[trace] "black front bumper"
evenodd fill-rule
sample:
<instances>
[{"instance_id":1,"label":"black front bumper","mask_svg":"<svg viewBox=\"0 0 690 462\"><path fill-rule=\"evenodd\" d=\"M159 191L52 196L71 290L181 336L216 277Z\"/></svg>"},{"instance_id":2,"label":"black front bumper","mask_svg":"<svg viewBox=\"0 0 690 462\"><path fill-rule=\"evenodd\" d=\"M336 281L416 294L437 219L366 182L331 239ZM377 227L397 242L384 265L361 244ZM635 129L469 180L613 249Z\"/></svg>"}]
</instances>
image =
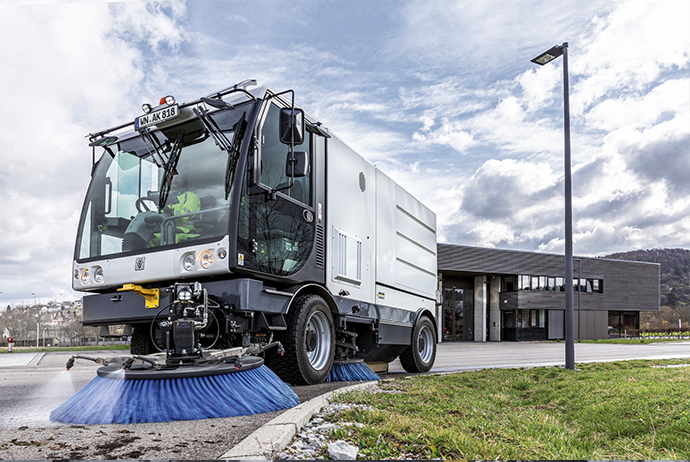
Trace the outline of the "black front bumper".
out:
<instances>
[{"instance_id":1,"label":"black front bumper","mask_svg":"<svg viewBox=\"0 0 690 462\"><path fill-rule=\"evenodd\" d=\"M155 315L165 306L171 303L165 287L160 287L160 305L156 308L146 309L145 304L145 299L131 291L127 291L84 296L83 301L82 320L83 324L88 326L143 323L152 321ZM206 282L201 285L208 290L209 295L215 295L221 302L230 306L233 310L265 312L265 313L282 314L286 313L290 299L290 294L282 294L264 290L263 282L246 278L239 278L230 280Z\"/></svg>"}]
</instances>

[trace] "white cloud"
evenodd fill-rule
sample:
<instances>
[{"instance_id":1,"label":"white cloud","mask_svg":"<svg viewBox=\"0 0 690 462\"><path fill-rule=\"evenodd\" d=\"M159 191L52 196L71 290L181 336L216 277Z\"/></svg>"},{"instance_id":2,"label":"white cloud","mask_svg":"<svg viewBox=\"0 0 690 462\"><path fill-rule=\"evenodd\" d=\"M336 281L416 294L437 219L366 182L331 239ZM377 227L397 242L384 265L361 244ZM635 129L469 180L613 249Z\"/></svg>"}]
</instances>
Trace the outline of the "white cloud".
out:
<instances>
[{"instance_id":1,"label":"white cloud","mask_svg":"<svg viewBox=\"0 0 690 462\"><path fill-rule=\"evenodd\" d=\"M473 136L467 131L462 128L461 124L452 122L447 119L441 120L441 127L435 130L431 130L433 122L428 117L424 122L424 126L421 130L414 133L412 139L423 144L435 144L450 147L456 151L462 153L474 143Z\"/></svg>"},{"instance_id":2,"label":"white cloud","mask_svg":"<svg viewBox=\"0 0 690 462\"><path fill-rule=\"evenodd\" d=\"M586 114L587 123L590 127L608 131L612 131L625 127L635 129L645 129L659 123L659 119L663 117L671 119L679 115L688 116L688 104L690 100L690 79L685 78L666 81L656 86L650 91L641 95L626 95L620 98L610 99L603 101Z\"/></svg>"},{"instance_id":3,"label":"white cloud","mask_svg":"<svg viewBox=\"0 0 690 462\"><path fill-rule=\"evenodd\" d=\"M245 17L240 15L229 15L226 19L230 22L239 22L244 24L248 24L249 20Z\"/></svg>"},{"instance_id":4,"label":"white cloud","mask_svg":"<svg viewBox=\"0 0 690 462\"><path fill-rule=\"evenodd\" d=\"M556 2L541 0L532 0L517 2L494 0L479 2L449 0L433 1L417 0L406 3L399 12L405 25L400 34L388 44L391 55L411 55L420 68L429 68L443 72L458 65L463 66L462 73L469 76L478 72L493 72L520 63L524 66L538 52L570 37L576 37L593 14L607 12L613 7L610 2L600 1ZM477 80L486 81L478 76Z\"/></svg>"},{"instance_id":5,"label":"white cloud","mask_svg":"<svg viewBox=\"0 0 690 462\"><path fill-rule=\"evenodd\" d=\"M527 112L533 113L539 111L543 111L544 107L553 100L562 98L562 72L559 66L551 65L531 69L519 75L515 79L523 93L521 98Z\"/></svg>"},{"instance_id":6,"label":"white cloud","mask_svg":"<svg viewBox=\"0 0 690 462\"><path fill-rule=\"evenodd\" d=\"M690 61L690 28L688 24L690 16L690 3L684 0L638 0L620 2L612 14L594 20L594 30L580 45L573 47L572 71L585 76L573 88L573 109L576 114L581 113L592 104L614 92L622 90L629 93L645 92L648 85L654 83L663 72L675 69L687 69Z\"/></svg>"},{"instance_id":7,"label":"white cloud","mask_svg":"<svg viewBox=\"0 0 690 462\"><path fill-rule=\"evenodd\" d=\"M3 167L0 177L0 233L3 237L0 264L3 300L28 301L32 292L42 300L74 297L70 287L71 259L79 212L89 178L91 153L84 137L87 133L102 129L135 115L141 94L149 85L143 66L146 59L141 45L153 53L160 48L177 46L181 40L181 31L174 24L174 15L185 13L180 3L168 3L164 12L161 5L135 2L111 5L103 3L78 3L39 5L0 5L0 59L5 65L0 77L0 157Z\"/></svg>"}]
</instances>

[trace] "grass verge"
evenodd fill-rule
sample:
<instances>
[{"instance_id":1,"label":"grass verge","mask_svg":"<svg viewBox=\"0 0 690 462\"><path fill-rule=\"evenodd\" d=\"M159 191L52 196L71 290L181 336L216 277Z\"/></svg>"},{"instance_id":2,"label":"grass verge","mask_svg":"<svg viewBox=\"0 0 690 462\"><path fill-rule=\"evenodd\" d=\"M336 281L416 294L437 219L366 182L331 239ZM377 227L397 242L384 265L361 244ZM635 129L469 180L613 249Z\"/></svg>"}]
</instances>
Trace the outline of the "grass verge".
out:
<instances>
[{"instance_id":1,"label":"grass verge","mask_svg":"<svg viewBox=\"0 0 690 462\"><path fill-rule=\"evenodd\" d=\"M581 373L555 367L512 370L500 369L467 372L442 376L419 376L382 382L377 393L354 392L336 396L337 401L373 406L374 411L356 409L340 412L335 420L363 423L364 427L348 426L335 431L332 438L349 440L360 448L360 457L371 459L410 457L421 459L441 458L458 459L625 459L629 460L658 459L690 459L690 367L651 367L661 365L690 365L690 360L666 360L579 364Z\"/></svg>"},{"instance_id":2,"label":"grass verge","mask_svg":"<svg viewBox=\"0 0 690 462\"><path fill-rule=\"evenodd\" d=\"M130 344L124 345L98 345L86 346L64 347L13 347L13 353L29 353L52 352L86 351L109 350L129 350ZM0 354L7 354L7 347L0 349Z\"/></svg>"},{"instance_id":3,"label":"grass verge","mask_svg":"<svg viewBox=\"0 0 690 462\"><path fill-rule=\"evenodd\" d=\"M621 344L648 344L664 342L675 342L688 341L687 337L686 339L673 338L661 338L657 339L649 338L615 338L611 339L583 340L575 343L598 343Z\"/></svg>"}]
</instances>

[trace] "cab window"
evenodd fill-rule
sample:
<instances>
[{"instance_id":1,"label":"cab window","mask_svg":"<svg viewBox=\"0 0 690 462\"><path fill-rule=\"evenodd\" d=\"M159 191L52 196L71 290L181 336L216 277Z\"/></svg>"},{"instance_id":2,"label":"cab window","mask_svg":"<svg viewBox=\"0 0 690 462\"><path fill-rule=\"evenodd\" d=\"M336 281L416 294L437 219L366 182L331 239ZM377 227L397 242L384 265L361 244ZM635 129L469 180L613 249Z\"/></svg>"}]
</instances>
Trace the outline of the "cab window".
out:
<instances>
[{"instance_id":1,"label":"cab window","mask_svg":"<svg viewBox=\"0 0 690 462\"><path fill-rule=\"evenodd\" d=\"M286 167L289 150L289 146L281 143L279 139L279 106L271 104L262 128L261 137L260 168L262 184L272 189L279 190L284 194L304 204L312 206L312 173L310 168L304 177L295 178L292 186L288 189L290 179L286 171ZM303 143L295 146L294 151L303 151L307 153L308 165L312 164L312 159L309 133L306 131Z\"/></svg>"}]
</instances>

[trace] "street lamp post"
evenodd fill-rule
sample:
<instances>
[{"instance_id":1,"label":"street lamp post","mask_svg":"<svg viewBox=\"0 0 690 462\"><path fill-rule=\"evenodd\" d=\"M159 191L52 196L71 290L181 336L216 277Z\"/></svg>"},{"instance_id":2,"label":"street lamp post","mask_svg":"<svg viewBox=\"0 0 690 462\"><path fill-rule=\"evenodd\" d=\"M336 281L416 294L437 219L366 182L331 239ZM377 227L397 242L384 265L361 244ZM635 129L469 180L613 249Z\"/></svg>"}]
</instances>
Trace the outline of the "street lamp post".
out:
<instances>
[{"instance_id":1,"label":"street lamp post","mask_svg":"<svg viewBox=\"0 0 690 462\"><path fill-rule=\"evenodd\" d=\"M568 58L568 42L564 42L561 46L557 45L534 58L530 61L542 66L562 55L563 61L564 127L564 139L565 149L564 158L565 174L564 178L565 186L565 283L566 288L565 295L565 367L574 371L574 335L573 280L572 226L572 190L571 167L569 96Z\"/></svg>"},{"instance_id":2,"label":"street lamp post","mask_svg":"<svg viewBox=\"0 0 690 462\"><path fill-rule=\"evenodd\" d=\"M578 343L581 342L581 284L581 259L577 258L573 260L578 262Z\"/></svg>"}]
</instances>

